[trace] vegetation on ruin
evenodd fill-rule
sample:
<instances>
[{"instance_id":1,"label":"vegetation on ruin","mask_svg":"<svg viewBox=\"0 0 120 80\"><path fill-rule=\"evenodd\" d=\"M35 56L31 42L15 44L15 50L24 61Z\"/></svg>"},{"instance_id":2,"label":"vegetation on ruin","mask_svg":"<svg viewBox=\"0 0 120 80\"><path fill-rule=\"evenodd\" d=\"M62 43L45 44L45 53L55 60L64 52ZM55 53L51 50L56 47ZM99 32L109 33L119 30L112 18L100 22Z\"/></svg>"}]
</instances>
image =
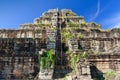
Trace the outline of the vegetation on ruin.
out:
<instances>
[{"instance_id":1,"label":"vegetation on ruin","mask_svg":"<svg viewBox=\"0 0 120 80\"><path fill-rule=\"evenodd\" d=\"M63 28L61 32L62 37L62 41L65 42L66 42L72 38L74 38L79 39L83 37L83 35L81 33L75 34L74 30L69 28Z\"/></svg>"},{"instance_id":2,"label":"vegetation on ruin","mask_svg":"<svg viewBox=\"0 0 120 80\"><path fill-rule=\"evenodd\" d=\"M101 27L101 25L97 24L95 27L91 26L92 27L88 26L88 23L84 22L79 23L75 23L71 21L70 21L66 24L68 24L68 28L69 27L73 30L85 29L88 33L89 32L91 28L96 29L100 29ZM109 31L109 30L108 29L108 31Z\"/></svg>"},{"instance_id":3,"label":"vegetation on ruin","mask_svg":"<svg viewBox=\"0 0 120 80\"><path fill-rule=\"evenodd\" d=\"M104 80L114 80L115 76L115 71L111 70L109 70L105 73L106 79Z\"/></svg>"},{"instance_id":4,"label":"vegetation on ruin","mask_svg":"<svg viewBox=\"0 0 120 80\"><path fill-rule=\"evenodd\" d=\"M55 31L57 29L53 27L49 29L52 31Z\"/></svg>"},{"instance_id":5,"label":"vegetation on ruin","mask_svg":"<svg viewBox=\"0 0 120 80\"><path fill-rule=\"evenodd\" d=\"M51 18L47 15L44 15L44 18Z\"/></svg>"},{"instance_id":6,"label":"vegetation on ruin","mask_svg":"<svg viewBox=\"0 0 120 80\"><path fill-rule=\"evenodd\" d=\"M97 74L96 78L92 79L95 80L120 80L120 74L115 71L111 69L109 70L104 74L104 79L102 75L98 74Z\"/></svg>"},{"instance_id":7,"label":"vegetation on ruin","mask_svg":"<svg viewBox=\"0 0 120 80\"><path fill-rule=\"evenodd\" d=\"M75 30L80 30L80 27L73 27L70 29Z\"/></svg>"},{"instance_id":8,"label":"vegetation on ruin","mask_svg":"<svg viewBox=\"0 0 120 80\"><path fill-rule=\"evenodd\" d=\"M79 24L75 23L74 23L70 21L69 23L68 21L68 26L71 27L79 27Z\"/></svg>"},{"instance_id":9,"label":"vegetation on ruin","mask_svg":"<svg viewBox=\"0 0 120 80\"><path fill-rule=\"evenodd\" d=\"M101 27L102 26L98 24L97 27L98 28L100 29Z\"/></svg>"},{"instance_id":10,"label":"vegetation on ruin","mask_svg":"<svg viewBox=\"0 0 120 80\"><path fill-rule=\"evenodd\" d=\"M77 36L78 39L82 38L84 36L80 33L78 33Z\"/></svg>"},{"instance_id":11,"label":"vegetation on ruin","mask_svg":"<svg viewBox=\"0 0 120 80\"><path fill-rule=\"evenodd\" d=\"M69 15L72 16L76 16L76 14L72 12L68 12Z\"/></svg>"},{"instance_id":12,"label":"vegetation on ruin","mask_svg":"<svg viewBox=\"0 0 120 80\"><path fill-rule=\"evenodd\" d=\"M94 54L93 50L92 49L88 49L87 53L90 54Z\"/></svg>"},{"instance_id":13,"label":"vegetation on ruin","mask_svg":"<svg viewBox=\"0 0 120 80\"><path fill-rule=\"evenodd\" d=\"M88 25L84 22L80 23L81 26L86 26Z\"/></svg>"},{"instance_id":14,"label":"vegetation on ruin","mask_svg":"<svg viewBox=\"0 0 120 80\"><path fill-rule=\"evenodd\" d=\"M70 31L64 28L62 31L61 36L62 34L62 41L65 42L67 41L72 37Z\"/></svg>"},{"instance_id":15,"label":"vegetation on ruin","mask_svg":"<svg viewBox=\"0 0 120 80\"><path fill-rule=\"evenodd\" d=\"M108 29L106 30L102 30L102 32L110 32L111 30L112 29Z\"/></svg>"},{"instance_id":16,"label":"vegetation on ruin","mask_svg":"<svg viewBox=\"0 0 120 80\"><path fill-rule=\"evenodd\" d=\"M43 69L47 69L48 70L54 66L55 62L55 56L53 54L53 50L52 49L47 51L46 51L41 55L38 56L38 60L41 68Z\"/></svg>"},{"instance_id":17,"label":"vegetation on ruin","mask_svg":"<svg viewBox=\"0 0 120 80\"><path fill-rule=\"evenodd\" d=\"M71 51L67 53L69 54L68 59L71 69L72 68L75 73L76 71L76 64L81 60L79 59L86 58L88 57L88 54L85 52L81 52L76 54L72 52L74 51Z\"/></svg>"},{"instance_id":18,"label":"vegetation on ruin","mask_svg":"<svg viewBox=\"0 0 120 80\"><path fill-rule=\"evenodd\" d=\"M51 24L50 23L44 24L38 23L37 25L41 27L43 29L45 29L45 26L51 26Z\"/></svg>"}]
</instances>

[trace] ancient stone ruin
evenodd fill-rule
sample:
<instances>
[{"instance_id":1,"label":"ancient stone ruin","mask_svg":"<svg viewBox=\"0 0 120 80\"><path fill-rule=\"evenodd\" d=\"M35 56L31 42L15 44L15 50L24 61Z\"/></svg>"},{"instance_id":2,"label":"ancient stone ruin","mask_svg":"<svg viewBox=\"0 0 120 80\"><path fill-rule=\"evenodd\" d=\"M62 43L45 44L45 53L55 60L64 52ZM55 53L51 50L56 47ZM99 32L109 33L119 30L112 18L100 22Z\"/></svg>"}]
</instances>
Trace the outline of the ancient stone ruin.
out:
<instances>
[{"instance_id":1,"label":"ancient stone ruin","mask_svg":"<svg viewBox=\"0 0 120 80\"><path fill-rule=\"evenodd\" d=\"M73 12L71 10L65 9L60 10L56 9L51 9L43 13L41 17L35 18L33 23L21 24L19 29L1 29L0 32L0 79L20 79L25 80L29 78L29 79L33 79L38 80L43 79L46 75L45 79L53 79L57 80L60 79L62 80L63 78L67 80L90 80L94 79L99 80L104 80L106 72L111 69L115 71L115 73L120 73L120 41L120 30L119 28L115 28L106 30L102 30L100 25L96 23L92 22L87 22L85 21L83 16L78 16ZM40 59L41 66L38 61L38 55L42 53L41 52L43 49L47 51L49 50L53 50L55 55L55 60L54 58L55 63L52 69L52 73L50 74L53 76L47 75L50 73L46 72L43 72L46 70L41 71L41 69L42 63Z\"/></svg>"}]
</instances>

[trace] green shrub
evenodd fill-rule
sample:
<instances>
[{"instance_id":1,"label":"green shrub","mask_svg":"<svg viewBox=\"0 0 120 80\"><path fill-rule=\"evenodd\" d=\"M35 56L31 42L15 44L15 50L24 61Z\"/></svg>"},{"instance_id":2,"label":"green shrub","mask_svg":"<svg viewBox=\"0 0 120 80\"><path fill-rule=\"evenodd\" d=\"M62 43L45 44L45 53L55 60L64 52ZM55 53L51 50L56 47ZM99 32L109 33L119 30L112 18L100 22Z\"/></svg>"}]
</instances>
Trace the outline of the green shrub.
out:
<instances>
[{"instance_id":1,"label":"green shrub","mask_svg":"<svg viewBox=\"0 0 120 80\"><path fill-rule=\"evenodd\" d=\"M40 65L41 68L44 69L48 69L49 70L53 65L54 67L55 61L55 56L53 54L53 50L51 48L51 50L44 52L43 55L39 56L41 55L38 56L38 61Z\"/></svg>"}]
</instances>

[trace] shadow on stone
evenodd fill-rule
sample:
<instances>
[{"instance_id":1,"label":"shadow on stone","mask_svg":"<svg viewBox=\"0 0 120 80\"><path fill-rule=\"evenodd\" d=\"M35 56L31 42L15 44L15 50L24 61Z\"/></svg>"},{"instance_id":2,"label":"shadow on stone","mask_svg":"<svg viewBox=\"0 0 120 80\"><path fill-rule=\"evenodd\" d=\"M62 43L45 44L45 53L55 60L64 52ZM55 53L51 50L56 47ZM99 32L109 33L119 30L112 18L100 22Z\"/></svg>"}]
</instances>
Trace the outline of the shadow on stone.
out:
<instances>
[{"instance_id":1,"label":"shadow on stone","mask_svg":"<svg viewBox=\"0 0 120 80\"><path fill-rule=\"evenodd\" d=\"M97 80L105 80L104 76L103 78L103 73L99 70L93 65L90 66L90 67L92 79Z\"/></svg>"},{"instance_id":2,"label":"shadow on stone","mask_svg":"<svg viewBox=\"0 0 120 80\"><path fill-rule=\"evenodd\" d=\"M56 79L64 78L66 75L72 72L72 69L70 68L64 68L60 67L60 69L58 66L56 69L55 67L53 78Z\"/></svg>"}]
</instances>

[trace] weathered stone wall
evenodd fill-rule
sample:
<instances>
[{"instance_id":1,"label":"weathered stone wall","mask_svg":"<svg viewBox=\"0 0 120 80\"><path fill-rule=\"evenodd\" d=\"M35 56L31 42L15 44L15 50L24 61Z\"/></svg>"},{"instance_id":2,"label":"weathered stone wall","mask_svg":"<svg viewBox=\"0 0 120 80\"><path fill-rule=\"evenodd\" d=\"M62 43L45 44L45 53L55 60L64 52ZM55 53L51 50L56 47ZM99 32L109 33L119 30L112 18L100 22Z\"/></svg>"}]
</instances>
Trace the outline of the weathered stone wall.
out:
<instances>
[{"instance_id":1,"label":"weathered stone wall","mask_svg":"<svg viewBox=\"0 0 120 80\"><path fill-rule=\"evenodd\" d=\"M118 47L120 47L120 29L113 29L107 32L102 31L98 30L92 30L88 32L85 30L80 30L78 34L84 35L83 36L83 37L79 39L79 45L81 45L81 47L91 49L96 52L107 52L112 49Z\"/></svg>"},{"instance_id":2,"label":"weathered stone wall","mask_svg":"<svg viewBox=\"0 0 120 80\"><path fill-rule=\"evenodd\" d=\"M16 30L0 30L0 38L46 38L46 31L43 29L39 30L39 29L36 30L32 29L34 30L28 29L20 29ZM34 27L34 26L33 25L33 27Z\"/></svg>"},{"instance_id":3,"label":"weathered stone wall","mask_svg":"<svg viewBox=\"0 0 120 80\"><path fill-rule=\"evenodd\" d=\"M10 79L17 79L15 78L19 79L23 78L21 79L27 79L29 77L33 77L34 78L38 72L39 70L36 69L40 69L36 66L39 64L37 64L34 56L10 56L4 57L6 56L0 56L0 79L7 79L5 78Z\"/></svg>"},{"instance_id":4,"label":"weathered stone wall","mask_svg":"<svg viewBox=\"0 0 120 80\"><path fill-rule=\"evenodd\" d=\"M87 29L89 30L85 29L76 29L76 31L75 32L80 34L84 36L82 37L93 38L119 38L120 36L120 29L118 28L113 28L115 29L108 30L94 29Z\"/></svg>"},{"instance_id":5,"label":"weathered stone wall","mask_svg":"<svg viewBox=\"0 0 120 80\"><path fill-rule=\"evenodd\" d=\"M46 41L40 38L32 39L34 38L0 38L0 55L11 56L9 55L21 54L25 54L23 55L28 54L34 54L38 53L38 50L39 52L42 48L46 48Z\"/></svg>"},{"instance_id":6,"label":"weathered stone wall","mask_svg":"<svg viewBox=\"0 0 120 80\"><path fill-rule=\"evenodd\" d=\"M118 54L113 54L115 55L111 54L101 54L99 55L89 55L89 59L88 59L91 64L91 73L93 77L95 77L99 75L103 75L104 77L104 75L107 71L111 70L111 69L115 71L115 73L120 73L120 55Z\"/></svg>"},{"instance_id":7,"label":"weathered stone wall","mask_svg":"<svg viewBox=\"0 0 120 80\"><path fill-rule=\"evenodd\" d=\"M79 40L79 44L84 48L87 49L91 49L97 53L100 52L106 52L112 49L120 46L120 38L82 38Z\"/></svg>"},{"instance_id":8,"label":"weathered stone wall","mask_svg":"<svg viewBox=\"0 0 120 80\"><path fill-rule=\"evenodd\" d=\"M90 48L96 51L97 52L106 52L111 49L115 47L120 47L120 29L113 29L107 32L108 31L95 30L95 29L90 31L84 30L80 29L82 30L77 31L79 35L80 34L84 36L79 40L81 42L79 42L82 47L85 48ZM15 41L15 38L28 38L35 39L39 38L42 41L47 41L45 40L47 36L46 35L46 31L44 30L30 30L24 29L26 30L0 30L0 34L1 32L0 36L1 40L5 38L7 39L8 38L13 39L14 37L14 40L10 40L10 43ZM0 43L6 43L4 40L4 42L0 41ZM9 39L7 42L9 43ZM40 44L42 44L41 42ZM36 42L37 44L37 41Z\"/></svg>"}]
</instances>

